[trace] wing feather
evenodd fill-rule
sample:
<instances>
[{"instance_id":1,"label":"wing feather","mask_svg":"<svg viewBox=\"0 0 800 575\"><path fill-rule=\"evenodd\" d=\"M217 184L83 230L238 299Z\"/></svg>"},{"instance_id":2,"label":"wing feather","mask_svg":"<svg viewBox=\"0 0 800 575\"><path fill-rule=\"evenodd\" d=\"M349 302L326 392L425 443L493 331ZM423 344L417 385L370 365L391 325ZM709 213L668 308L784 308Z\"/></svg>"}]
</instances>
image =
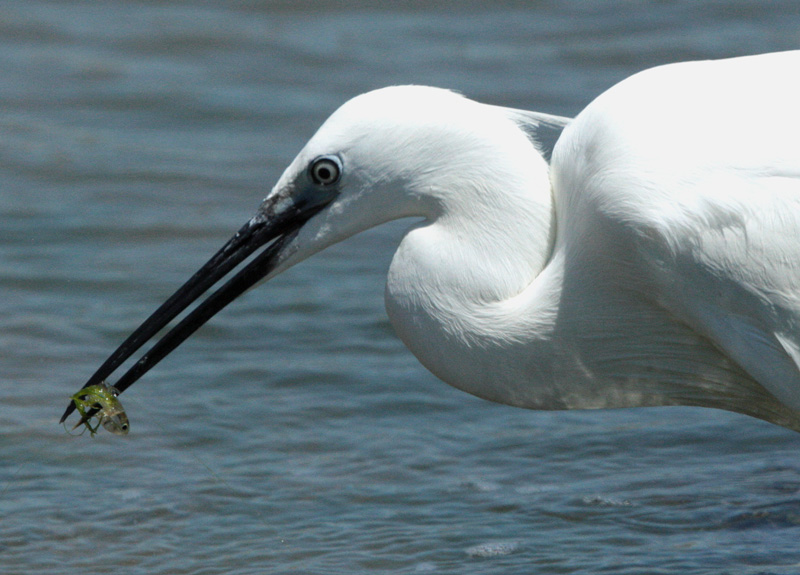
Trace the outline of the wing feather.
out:
<instances>
[{"instance_id":1,"label":"wing feather","mask_svg":"<svg viewBox=\"0 0 800 575\"><path fill-rule=\"evenodd\" d=\"M625 229L634 246L631 267L642 275L641 287L664 308L712 342L787 407L800 411L800 84L794 77L800 66L800 51L711 62L682 63L649 70L626 80L597 99L567 127L553 157L569 157L580 176L564 175L571 167L562 165L558 172L568 196L563 201L576 213L590 208L595 215Z\"/></svg>"}]
</instances>

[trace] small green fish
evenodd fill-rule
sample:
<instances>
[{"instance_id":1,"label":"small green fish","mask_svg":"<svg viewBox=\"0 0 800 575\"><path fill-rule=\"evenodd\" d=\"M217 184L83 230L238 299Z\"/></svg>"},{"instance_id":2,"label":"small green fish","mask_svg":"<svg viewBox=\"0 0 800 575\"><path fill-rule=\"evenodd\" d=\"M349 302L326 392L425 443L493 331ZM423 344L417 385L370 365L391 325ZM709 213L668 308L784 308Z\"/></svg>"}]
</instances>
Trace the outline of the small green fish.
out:
<instances>
[{"instance_id":1,"label":"small green fish","mask_svg":"<svg viewBox=\"0 0 800 575\"><path fill-rule=\"evenodd\" d=\"M124 409L118 399L119 391L105 382L84 388L71 397L81 417L77 424L72 429L74 430L83 423L93 436L101 425L108 431L117 435L126 435L129 430L129 422ZM90 422L93 417L99 418L97 424L93 427Z\"/></svg>"}]
</instances>

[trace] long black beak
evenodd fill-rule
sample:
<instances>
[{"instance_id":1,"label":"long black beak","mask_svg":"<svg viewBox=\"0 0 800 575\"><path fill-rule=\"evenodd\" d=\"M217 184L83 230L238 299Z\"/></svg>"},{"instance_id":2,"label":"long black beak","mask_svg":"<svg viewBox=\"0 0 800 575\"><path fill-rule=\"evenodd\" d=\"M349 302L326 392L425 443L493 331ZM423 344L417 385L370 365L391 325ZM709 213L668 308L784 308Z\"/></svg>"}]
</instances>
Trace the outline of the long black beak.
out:
<instances>
[{"instance_id":1,"label":"long black beak","mask_svg":"<svg viewBox=\"0 0 800 575\"><path fill-rule=\"evenodd\" d=\"M143 355L113 386L121 393L134 383L218 312L274 269L282 249L296 234L305 222L327 205L328 201L296 203L277 196L273 202L266 200L259 213L244 226L202 267L131 334L88 380L82 389L105 381L118 367L210 288L260 248L265 248L234 276L197 306ZM61 419L62 424L77 406L71 401Z\"/></svg>"}]
</instances>

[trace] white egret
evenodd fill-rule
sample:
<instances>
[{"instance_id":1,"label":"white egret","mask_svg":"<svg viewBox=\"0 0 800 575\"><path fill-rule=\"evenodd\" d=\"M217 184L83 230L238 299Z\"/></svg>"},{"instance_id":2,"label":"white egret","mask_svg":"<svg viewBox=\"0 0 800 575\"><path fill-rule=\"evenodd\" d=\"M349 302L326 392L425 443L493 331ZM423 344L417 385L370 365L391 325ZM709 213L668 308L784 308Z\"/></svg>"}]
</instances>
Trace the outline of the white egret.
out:
<instances>
[{"instance_id":1,"label":"white egret","mask_svg":"<svg viewBox=\"0 0 800 575\"><path fill-rule=\"evenodd\" d=\"M800 51L721 60L671 64L639 73L604 92L571 122L562 118L482 104L442 89L413 86L386 88L358 96L339 108L309 141L264 200L258 212L201 270L134 332L86 384L98 384L208 288L260 248L265 248L227 283L195 308L115 384L121 392L224 306L260 279L269 279L324 248L371 227L400 218L418 218L403 237L390 266L385 293L387 312L400 338L432 373L455 387L497 402L534 409L559 409L678 405L706 406L731 410L800 430L800 86ZM548 168L535 138L544 126L563 128Z\"/></svg>"}]
</instances>

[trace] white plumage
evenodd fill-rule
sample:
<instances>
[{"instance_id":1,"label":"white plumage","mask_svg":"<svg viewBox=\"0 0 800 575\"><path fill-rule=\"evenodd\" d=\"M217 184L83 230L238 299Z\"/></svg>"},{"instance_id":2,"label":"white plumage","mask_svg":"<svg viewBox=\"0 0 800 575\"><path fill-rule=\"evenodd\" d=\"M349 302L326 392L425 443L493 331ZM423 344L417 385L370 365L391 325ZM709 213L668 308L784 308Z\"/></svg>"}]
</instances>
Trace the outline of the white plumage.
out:
<instances>
[{"instance_id":1,"label":"white plumage","mask_svg":"<svg viewBox=\"0 0 800 575\"><path fill-rule=\"evenodd\" d=\"M800 406L800 85L794 75L800 68L800 51L718 61L673 64L638 73L598 97L564 130L553 151L551 172L526 134L559 119L479 104L443 90L421 87L388 88L357 97L338 110L313 137L271 193L280 195L319 154L338 154L344 164L339 197L303 227L273 275L333 243L384 221L413 215L423 219L404 236L390 267L386 290L387 311L398 334L425 366L449 384L494 401L538 409L621 407L684 404L726 408L797 428Z\"/></svg>"},{"instance_id":2,"label":"white plumage","mask_svg":"<svg viewBox=\"0 0 800 575\"><path fill-rule=\"evenodd\" d=\"M800 51L723 60L666 65L637 74L603 93L571 122L563 118L481 104L442 89L410 86L381 89L349 100L326 121L280 178L254 218L115 352L86 385L100 381L210 286L261 245L267 249L153 347L117 384L122 391L214 314L260 278L272 277L328 246L371 227L399 218L416 218L391 261L386 287L386 309L399 336L426 367L449 384L490 400L534 409L556 409L683 405L725 408L800 430L800 81ZM544 128L562 129L548 166L535 140Z\"/></svg>"}]
</instances>

